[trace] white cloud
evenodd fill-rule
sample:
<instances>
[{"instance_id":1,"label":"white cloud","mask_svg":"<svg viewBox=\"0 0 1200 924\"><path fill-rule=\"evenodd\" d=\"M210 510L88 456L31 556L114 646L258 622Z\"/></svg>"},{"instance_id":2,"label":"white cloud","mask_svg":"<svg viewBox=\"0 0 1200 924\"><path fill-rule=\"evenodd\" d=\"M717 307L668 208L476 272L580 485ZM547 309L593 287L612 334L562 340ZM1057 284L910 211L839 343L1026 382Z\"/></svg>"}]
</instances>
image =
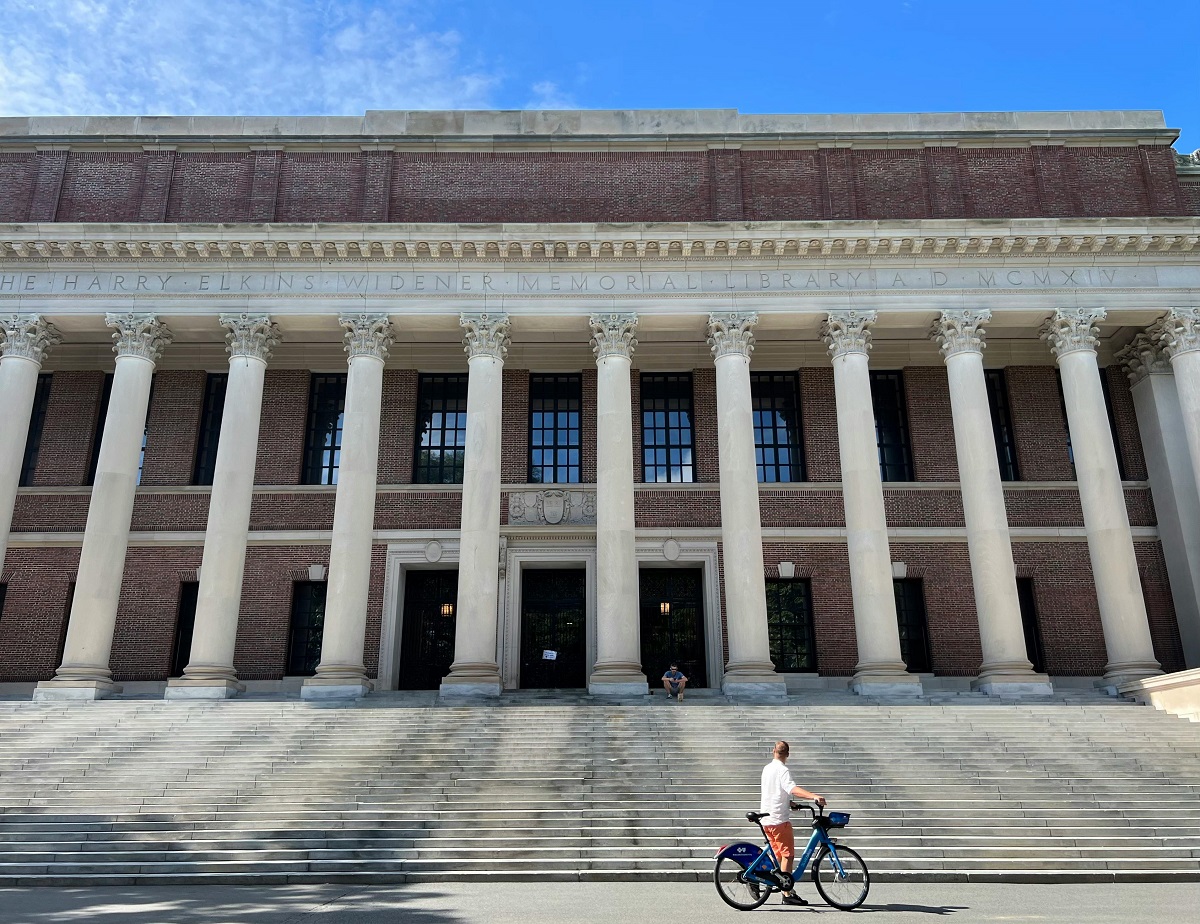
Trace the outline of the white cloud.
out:
<instances>
[{"instance_id":1,"label":"white cloud","mask_svg":"<svg viewBox=\"0 0 1200 924\"><path fill-rule=\"evenodd\" d=\"M279 0L0 0L0 115L111 114L359 114L368 109L487 108L499 77L483 68L463 65L458 33L431 28L420 5L402 0L328 0L324 3Z\"/></svg>"},{"instance_id":2,"label":"white cloud","mask_svg":"<svg viewBox=\"0 0 1200 924\"><path fill-rule=\"evenodd\" d=\"M559 110L580 108L571 96L560 89L557 84L551 81L542 81L534 84L531 88L533 95L523 108L534 110Z\"/></svg>"}]
</instances>

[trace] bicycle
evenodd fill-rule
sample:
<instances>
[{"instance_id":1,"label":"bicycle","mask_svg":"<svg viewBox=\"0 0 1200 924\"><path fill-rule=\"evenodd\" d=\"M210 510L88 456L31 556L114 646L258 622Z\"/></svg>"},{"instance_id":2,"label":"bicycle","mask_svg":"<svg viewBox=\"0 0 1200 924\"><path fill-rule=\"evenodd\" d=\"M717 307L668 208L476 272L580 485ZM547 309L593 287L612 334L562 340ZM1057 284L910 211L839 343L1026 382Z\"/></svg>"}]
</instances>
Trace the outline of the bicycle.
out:
<instances>
[{"instance_id":1,"label":"bicycle","mask_svg":"<svg viewBox=\"0 0 1200 924\"><path fill-rule=\"evenodd\" d=\"M758 825L765 841L764 848L745 841L724 846L717 853L713 876L718 895L729 905L738 910L752 910L762 905L774 891L789 892L803 875L811 857L816 853L812 866L811 878L823 900L833 907L847 911L857 908L866 898L870 884L870 876L865 863L857 853L829 836L829 831L846 827L851 816L846 812L830 812L827 817L823 806L818 810L808 805L791 803L792 810L807 808L812 815L812 835L792 874L781 871L761 821L767 813L749 812L746 820Z\"/></svg>"}]
</instances>

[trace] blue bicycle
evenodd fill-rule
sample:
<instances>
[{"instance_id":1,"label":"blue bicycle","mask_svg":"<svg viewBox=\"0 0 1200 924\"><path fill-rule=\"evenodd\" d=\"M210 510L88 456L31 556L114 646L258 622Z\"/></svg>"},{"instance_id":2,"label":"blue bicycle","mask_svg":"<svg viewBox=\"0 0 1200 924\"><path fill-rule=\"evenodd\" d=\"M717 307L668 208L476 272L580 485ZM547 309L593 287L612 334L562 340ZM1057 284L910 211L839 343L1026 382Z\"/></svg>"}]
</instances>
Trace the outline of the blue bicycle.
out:
<instances>
[{"instance_id":1,"label":"blue bicycle","mask_svg":"<svg viewBox=\"0 0 1200 924\"><path fill-rule=\"evenodd\" d=\"M819 893L826 903L838 909L849 911L861 905L869 891L870 879L866 864L857 853L829 836L829 831L846 827L851 816L846 812L830 812L827 817L822 806L819 811L810 806L792 803L792 809L808 808L812 815L812 835L792 874L781 871L762 824L765 813L749 812L745 817L763 831L764 847L744 842L723 846L717 854L714 872L714 882L719 895L729 905L738 910L752 910L762 905L774 891L788 892L802 876L815 851L811 877Z\"/></svg>"}]
</instances>

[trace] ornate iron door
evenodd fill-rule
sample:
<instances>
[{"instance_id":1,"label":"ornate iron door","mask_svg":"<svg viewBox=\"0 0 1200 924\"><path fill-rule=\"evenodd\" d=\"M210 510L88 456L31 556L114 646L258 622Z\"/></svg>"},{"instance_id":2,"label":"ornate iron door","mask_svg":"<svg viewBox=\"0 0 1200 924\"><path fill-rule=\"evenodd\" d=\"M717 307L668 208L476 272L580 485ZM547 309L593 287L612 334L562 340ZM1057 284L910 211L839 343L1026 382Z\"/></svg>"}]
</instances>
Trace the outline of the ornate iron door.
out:
<instances>
[{"instance_id":1,"label":"ornate iron door","mask_svg":"<svg viewBox=\"0 0 1200 924\"><path fill-rule=\"evenodd\" d=\"M707 687L707 677L702 590L702 571L698 569L641 569L639 573L641 626L641 650L642 666L654 690L673 659L689 680L689 687Z\"/></svg>"},{"instance_id":2,"label":"ornate iron door","mask_svg":"<svg viewBox=\"0 0 1200 924\"><path fill-rule=\"evenodd\" d=\"M581 569L527 569L522 572L521 661L520 686L525 689L583 688L586 684L586 571Z\"/></svg>"},{"instance_id":3,"label":"ornate iron door","mask_svg":"<svg viewBox=\"0 0 1200 924\"><path fill-rule=\"evenodd\" d=\"M458 570L410 570L405 577L404 605L400 671L396 688L404 690L427 690L438 689L442 680L449 672L454 653Z\"/></svg>"}]
</instances>

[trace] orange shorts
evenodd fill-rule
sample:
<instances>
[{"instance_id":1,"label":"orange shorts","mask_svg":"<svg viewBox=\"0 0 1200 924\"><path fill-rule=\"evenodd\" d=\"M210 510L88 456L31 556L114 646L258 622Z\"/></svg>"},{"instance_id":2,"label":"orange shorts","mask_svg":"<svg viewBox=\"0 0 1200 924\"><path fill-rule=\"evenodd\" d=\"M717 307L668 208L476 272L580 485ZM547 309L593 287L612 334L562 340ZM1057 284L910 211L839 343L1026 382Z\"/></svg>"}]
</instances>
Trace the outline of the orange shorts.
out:
<instances>
[{"instance_id":1,"label":"orange shorts","mask_svg":"<svg viewBox=\"0 0 1200 924\"><path fill-rule=\"evenodd\" d=\"M782 865L785 859L793 859L795 851L793 826L789 821L782 824L763 826L769 842L778 862Z\"/></svg>"}]
</instances>

